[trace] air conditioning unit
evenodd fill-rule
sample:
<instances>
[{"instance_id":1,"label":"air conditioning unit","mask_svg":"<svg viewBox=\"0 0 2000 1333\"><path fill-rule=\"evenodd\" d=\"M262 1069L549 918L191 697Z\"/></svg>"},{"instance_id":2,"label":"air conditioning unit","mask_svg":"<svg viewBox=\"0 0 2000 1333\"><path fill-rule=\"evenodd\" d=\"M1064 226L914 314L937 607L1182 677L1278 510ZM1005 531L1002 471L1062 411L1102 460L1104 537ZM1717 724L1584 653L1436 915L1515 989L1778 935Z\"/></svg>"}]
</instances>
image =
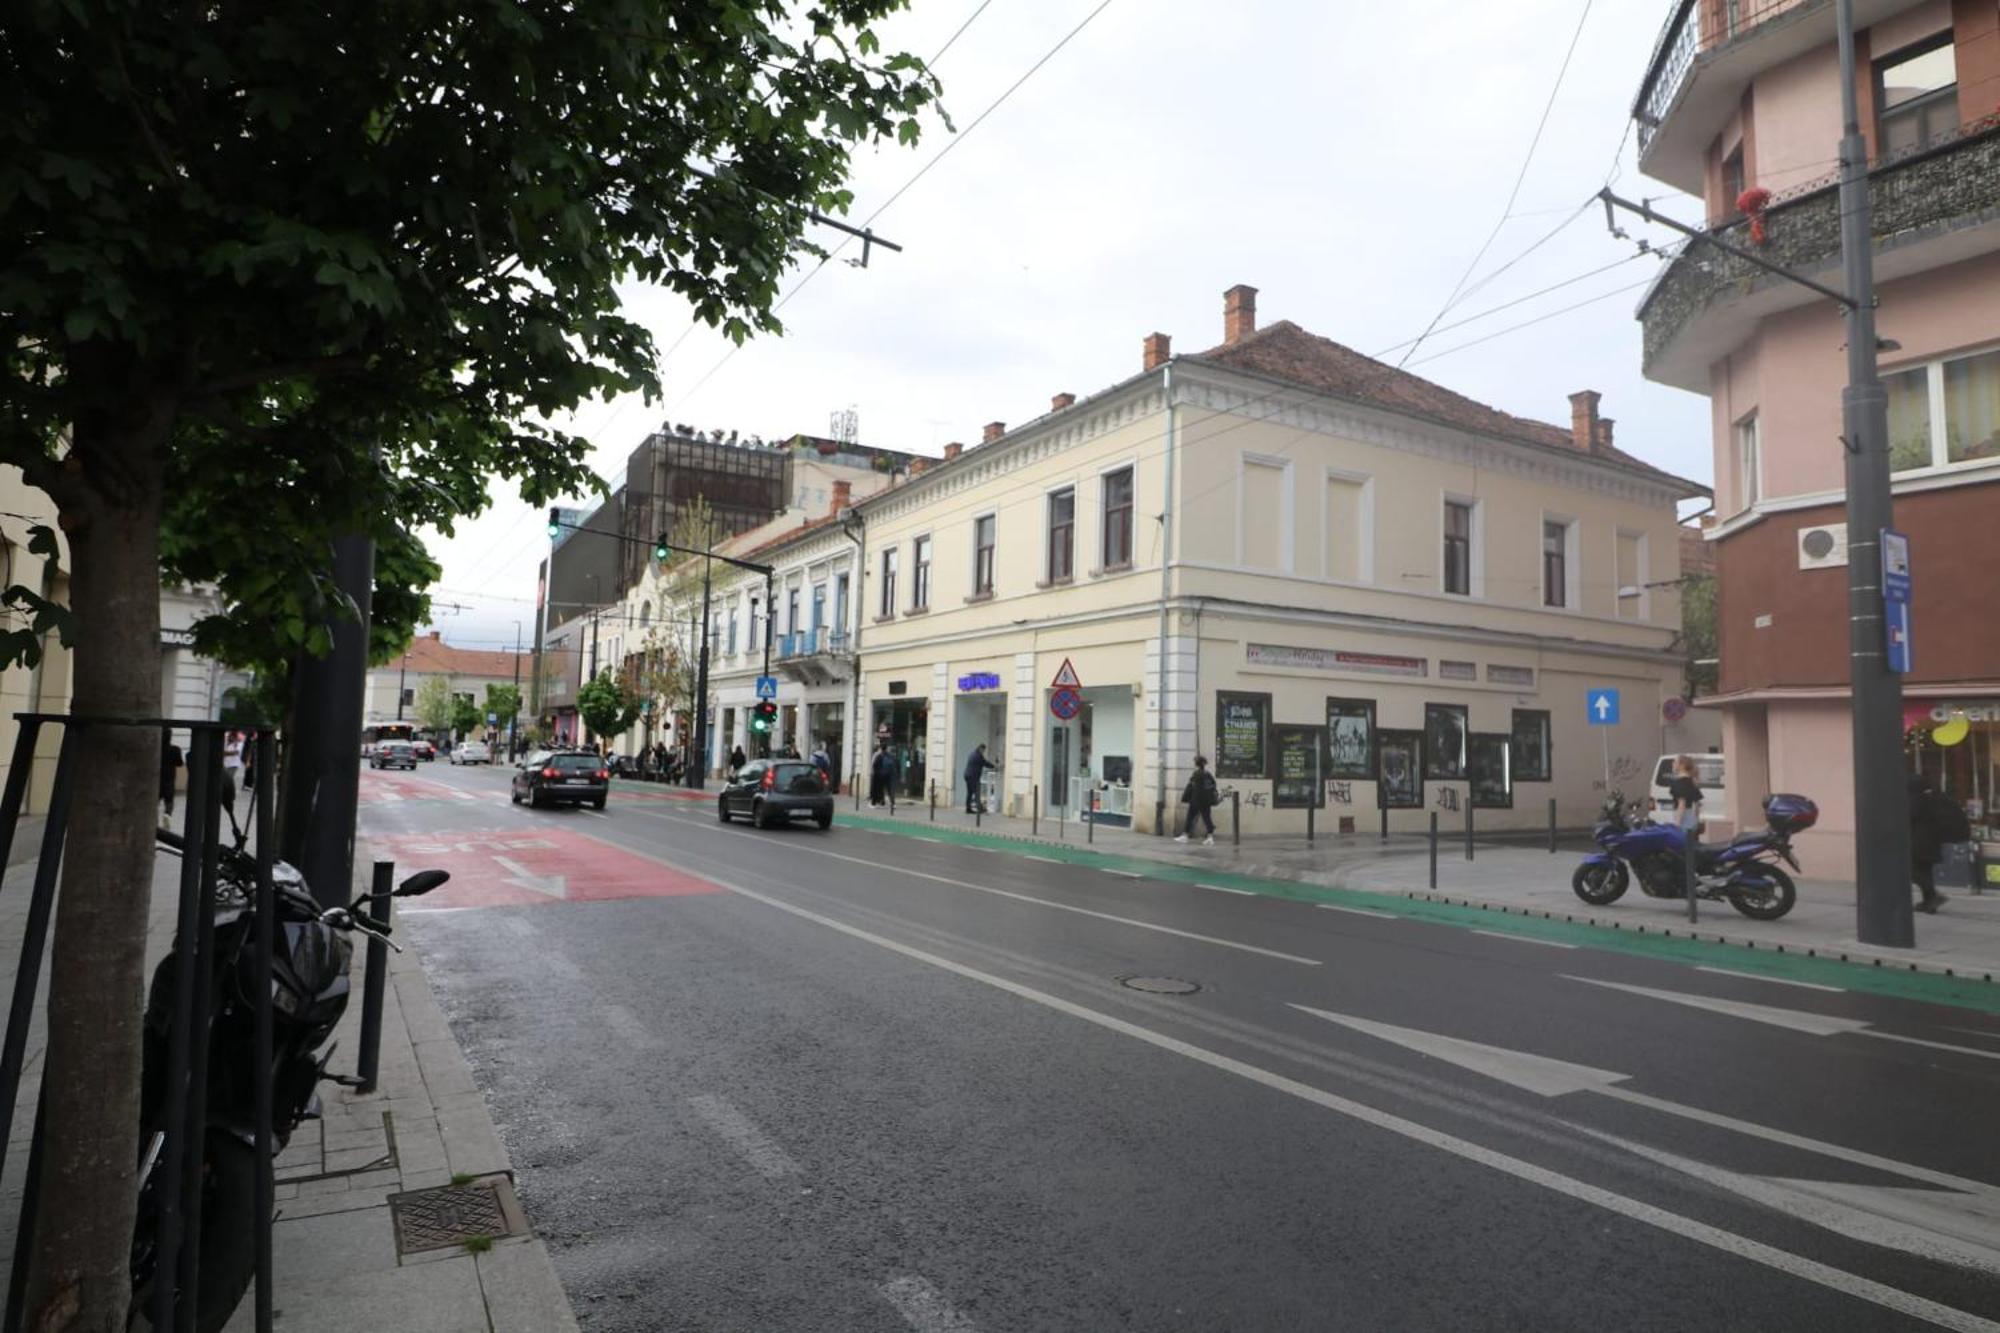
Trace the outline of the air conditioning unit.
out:
<instances>
[{"instance_id":1,"label":"air conditioning unit","mask_svg":"<svg viewBox=\"0 0 2000 1333\"><path fill-rule=\"evenodd\" d=\"M1800 569L1815 569L1841 567L1848 565L1848 544L1846 523L1801 528L1798 533L1798 557Z\"/></svg>"}]
</instances>

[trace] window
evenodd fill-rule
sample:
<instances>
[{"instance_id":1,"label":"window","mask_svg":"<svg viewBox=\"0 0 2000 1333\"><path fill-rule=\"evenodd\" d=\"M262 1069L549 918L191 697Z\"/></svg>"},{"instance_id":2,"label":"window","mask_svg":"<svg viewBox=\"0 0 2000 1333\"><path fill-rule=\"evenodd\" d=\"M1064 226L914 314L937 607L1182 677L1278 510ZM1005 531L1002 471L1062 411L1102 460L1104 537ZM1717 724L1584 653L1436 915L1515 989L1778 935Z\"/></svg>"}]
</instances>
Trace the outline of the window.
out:
<instances>
[{"instance_id":1,"label":"window","mask_svg":"<svg viewBox=\"0 0 2000 1333\"><path fill-rule=\"evenodd\" d=\"M1940 140L1957 129L1959 123L1954 48L1948 31L1923 44L1898 53L1876 63L1875 70L1878 123L1877 154L1880 158L1917 150Z\"/></svg>"},{"instance_id":2,"label":"window","mask_svg":"<svg viewBox=\"0 0 2000 1333\"><path fill-rule=\"evenodd\" d=\"M836 575L833 625L835 633L843 635L847 632L850 576L846 571Z\"/></svg>"},{"instance_id":3,"label":"window","mask_svg":"<svg viewBox=\"0 0 2000 1333\"><path fill-rule=\"evenodd\" d=\"M1734 219L1742 215L1738 202L1746 187L1743 150L1740 144L1721 164L1721 185L1722 195L1715 213L1723 219Z\"/></svg>"},{"instance_id":4,"label":"window","mask_svg":"<svg viewBox=\"0 0 2000 1333\"><path fill-rule=\"evenodd\" d=\"M894 617L897 608L896 589L898 566L898 550L892 547L882 552L881 584L879 615L884 618Z\"/></svg>"},{"instance_id":5,"label":"window","mask_svg":"<svg viewBox=\"0 0 2000 1333\"><path fill-rule=\"evenodd\" d=\"M1892 473L2000 458L2000 348L1980 352L1938 361L1882 377L1889 399L1889 453Z\"/></svg>"},{"instance_id":6,"label":"window","mask_svg":"<svg viewBox=\"0 0 2000 1333\"><path fill-rule=\"evenodd\" d=\"M1324 576L1330 579L1352 582L1369 580L1372 576L1372 543L1371 490L1366 479L1330 474L1327 478L1323 510Z\"/></svg>"},{"instance_id":7,"label":"window","mask_svg":"<svg viewBox=\"0 0 2000 1333\"><path fill-rule=\"evenodd\" d=\"M726 654L733 656L737 650L737 632L738 618L734 607L728 613L727 623Z\"/></svg>"},{"instance_id":8,"label":"window","mask_svg":"<svg viewBox=\"0 0 2000 1333\"><path fill-rule=\"evenodd\" d=\"M795 586L787 589L786 618L786 631L791 634L797 634L803 628L800 618L801 601L799 588Z\"/></svg>"},{"instance_id":9,"label":"window","mask_svg":"<svg viewBox=\"0 0 2000 1333\"><path fill-rule=\"evenodd\" d=\"M1735 475L1738 510L1745 510L1754 506L1761 498L1761 452L1759 419L1754 413L1736 426L1736 442Z\"/></svg>"},{"instance_id":10,"label":"window","mask_svg":"<svg viewBox=\"0 0 2000 1333\"><path fill-rule=\"evenodd\" d=\"M974 524L974 568L973 591L975 596L991 596L995 589L996 515L988 514L976 518Z\"/></svg>"},{"instance_id":11,"label":"window","mask_svg":"<svg viewBox=\"0 0 2000 1333\"><path fill-rule=\"evenodd\" d=\"M1131 566L1133 550L1133 468L1127 467L1105 474L1101 480L1103 511L1101 565L1107 570Z\"/></svg>"},{"instance_id":12,"label":"window","mask_svg":"<svg viewBox=\"0 0 2000 1333\"><path fill-rule=\"evenodd\" d=\"M1238 509L1237 514L1239 563L1248 568L1289 571L1292 563L1289 469L1285 462L1243 455L1238 480Z\"/></svg>"},{"instance_id":13,"label":"window","mask_svg":"<svg viewBox=\"0 0 2000 1333\"><path fill-rule=\"evenodd\" d=\"M1048 498L1047 577L1050 582L1069 581L1074 574L1075 489L1071 487L1051 493Z\"/></svg>"},{"instance_id":14,"label":"window","mask_svg":"<svg viewBox=\"0 0 2000 1333\"><path fill-rule=\"evenodd\" d=\"M1552 781L1551 712L1544 710L1516 710L1512 711L1512 776L1516 781Z\"/></svg>"},{"instance_id":15,"label":"window","mask_svg":"<svg viewBox=\"0 0 2000 1333\"><path fill-rule=\"evenodd\" d=\"M825 583L815 583L812 589L810 628L816 632L826 626L827 590Z\"/></svg>"},{"instance_id":16,"label":"window","mask_svg":"<svg viewBox=\"0 0 2000 1333\"><path fill-rule=\"evenodd\" d=\"M913 574L911 610L921 610L929 608L932 566L932 539L927 535L915 539L913 543Z\"/></svg>"},{"instance_id":17,"label":"window","mask_svg":"<svg viewBox=\"0 0 2000 1333\"><path fill-rule=\"evenodd\" d=\"M1471 595L1471 552L1473 505L1459 501L1447 501L1444 507L1443 573L1445 593L1460 595Z\"/></svg>"},{"instance_id":18,"label":"window","mask_svg":"<svg viewBox=\"0 0 2000 1333\"><path fill-rule=\"evenodd\" d=\"M1543 603L1549 607L1561 608L1568 606L1568 550L1570 525L1564 522L1544 520L1543 527L1542 563Z\"/></svg>"}]
</instances>

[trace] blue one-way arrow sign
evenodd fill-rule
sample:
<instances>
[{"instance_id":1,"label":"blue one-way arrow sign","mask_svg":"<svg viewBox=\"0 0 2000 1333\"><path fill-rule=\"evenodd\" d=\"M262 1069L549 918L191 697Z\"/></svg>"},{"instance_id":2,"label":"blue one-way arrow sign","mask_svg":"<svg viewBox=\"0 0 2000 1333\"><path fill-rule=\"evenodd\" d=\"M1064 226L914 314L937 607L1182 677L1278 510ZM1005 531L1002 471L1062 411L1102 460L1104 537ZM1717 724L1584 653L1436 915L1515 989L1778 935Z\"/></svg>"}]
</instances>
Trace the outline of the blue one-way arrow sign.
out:
<instances>
[{"instance_id":1,"label":"blue one-way arrow sign","mask_svg":"<svg viewBox=\"0 0 2000 1333\"><path fill-rule=\"evenodd\" d=\"M1620 721L1620 694L1617 688L1595 688L1587 691L1587 715L1590 726L1609 726L1618 725Z\"/></svg>"}]
</instances>

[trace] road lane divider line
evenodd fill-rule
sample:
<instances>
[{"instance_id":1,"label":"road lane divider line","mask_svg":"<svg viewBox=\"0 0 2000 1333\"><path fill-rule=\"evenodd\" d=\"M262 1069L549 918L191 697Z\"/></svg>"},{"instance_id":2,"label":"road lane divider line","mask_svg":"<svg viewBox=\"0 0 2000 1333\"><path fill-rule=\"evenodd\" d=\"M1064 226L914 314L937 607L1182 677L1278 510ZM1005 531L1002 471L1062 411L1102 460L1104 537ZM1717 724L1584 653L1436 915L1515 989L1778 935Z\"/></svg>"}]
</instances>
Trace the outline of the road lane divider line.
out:
<instances>
[{"instance_id":1,"label":"road lane divider line","mask_svg":"<svg viewBox=\"0 0 2000 1333\"><path fill-rule=\"evenodd\" d=\"M1141 873L1113 868L1102 868L1102 873L1118 877L1132 879L1144 878Z\"/></svg>"},{"instance_id":2,"label":"road lane divider line","mask_svg":"<svg viewBox=\"0 0 2000 1333\"><path fill-rule=\"evenodd\" d=\"M1206 883L1196 883L1194 887L1210 891L1242 896L1257 896L1251 891L1219 885Z\"/></svg>"},{"instance_id":3,"label":"road lane divider line","mask_svg":"<svg viewBox=\"0 0 2000 1333\"><path fill-rule=\"evenodd\" d=\"M716 881L728 891L881 948L1312 1104L1321 1108L1666 1233L1880 1307L1962 1333L2000 1333L2000 1323L1782 1249L1510 1155L1091 1008L874 933L778 898L723 881Z\"/></svg>"},{"instance_id":4,"label":"road lane divider line","mask_svg":"<svg viewBox=\"0 0 2000 1333\"><path fill-rule=\"evenodd\" d=\"M1126 917L985 885L823 850L815 850L813 856L844 861L910 877L923 879L1058 910L1070 912L1134 927L1309 966L1322 966L1322 961L1262 947Z\"/></svg>"},{"instance_id":5,"label":"road lane divider line","mask_svg":"<svg viewBox=\"0 0 2000 1333\"><path fill-rule=\"evenodd\" d=\"M1952 1052L1987 1059L2000 1060L2000 1052L1979 1049L1916 1038L1869 1028L1861 1031L1859 1035L1890 1041Z\"/></svg>"},{"instance_id":6,"label":"road lane divider line","mask_svg":"<svg viewBox=\"0 0 2000 1333\"><path fill-rule=\"evenodd\" d=\"M630 1046L638 1049L659 1050L663 1043L631 1010L620 1004L613 1002L600 1005L599 1012L605 1024Z\"/></svg>"},{"instance_id":7,"label":"road lane divider line","mask_svg":"<svg viewBox=\"0 0 2000 1333\"><path fill-rule=\"evenodd\" d=\"M1527 943L1570 950L1577 949L1577 945L1571 943L1541 938L1535 936L1480 929L1473 929L1471 933L1492 938L1497 938L1513 942Z\"/></svg>"},{"instance_id":8,"label":"road lane divider line","mask_svg":"<svg viewBox=\"0 0 2000 1333\"><path fill-rule=\"evenodd\" d=\"M799 1165L777 1144L728 1099L712 1094L697 1094L687 1099L696 1114L760 1174L772 1179L800 1173Z\"/></svg>"},{"instance_id":9,"label":"road lane divider line","mask_svg":"<svg viewBox=\"0 0 2000 1333\"><path fill-rule=\"evenodd\" d=\"M1819 983L1809 982L1715 966L1697 965L1694 970L1722 976L1788 985L1799 988L1836 993L1845 993L1844 988Z\"/></svg>"},{"instance_id":10,"label":"road lane divider line","mask_svg":"<svg viewBox=\"0 0 2000 1333\"><path fill-rule=\"evenodd\" d=\"M1396 914L1329 903L1320 903L1315 905L1321 909L1342 912L1348 914L1380 919L1396 920L1400 919Z\"/></svg>"},{"instance_id":11,"label":"road lane divider line","mask_svg":"<svg viewBox=\"0 0 2000 1333\"><path fill-rule=\"evenodd\" d=\"M976 1333L976 1324L952 1306L934 1285L920 1276L907 1275L890 1280L879 1288L880 1294L917 1333Z\"/></svg>"}]
</instances>

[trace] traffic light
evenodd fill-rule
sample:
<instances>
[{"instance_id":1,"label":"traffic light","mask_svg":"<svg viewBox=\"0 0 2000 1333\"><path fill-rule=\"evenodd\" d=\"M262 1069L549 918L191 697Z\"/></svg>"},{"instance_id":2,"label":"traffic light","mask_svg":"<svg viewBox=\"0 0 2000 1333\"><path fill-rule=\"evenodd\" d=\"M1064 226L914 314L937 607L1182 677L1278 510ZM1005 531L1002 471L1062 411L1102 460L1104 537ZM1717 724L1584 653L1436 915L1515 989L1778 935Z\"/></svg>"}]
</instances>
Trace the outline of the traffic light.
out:
<instances>
[{"instance_id":1,"label":"traffic light","mask_svg":"<svg viewBox=\"0 0 2000 1333\"><path fill-rule=\"evenodd\" d=\"M548 535L553 539L559 535L561 525L558 508L553 506L548 509Z\"/></svg>"},{"instance_id":2,"label":"traffic light","mask_svg":"<svg viewBox=\"0 0 2000 1333\"><path fill-rule=\"evenodd\" d=\"M657 562L664 562L669 558L670 548L666 535L662 533L656 540L654 555Z\"/></svg>"},{"instance_id":3,"label":"traffic light","mask_svg":"<svg viewBox=\"0 0 2000 1333\"><path fill-rule=\"evenodd\" d=\"M748 723L751 732L760 737L768 737L773 731L777 713L777 705L771 700L760 700L755 705L751 713Z\"/></svg>"}]
</instances>

